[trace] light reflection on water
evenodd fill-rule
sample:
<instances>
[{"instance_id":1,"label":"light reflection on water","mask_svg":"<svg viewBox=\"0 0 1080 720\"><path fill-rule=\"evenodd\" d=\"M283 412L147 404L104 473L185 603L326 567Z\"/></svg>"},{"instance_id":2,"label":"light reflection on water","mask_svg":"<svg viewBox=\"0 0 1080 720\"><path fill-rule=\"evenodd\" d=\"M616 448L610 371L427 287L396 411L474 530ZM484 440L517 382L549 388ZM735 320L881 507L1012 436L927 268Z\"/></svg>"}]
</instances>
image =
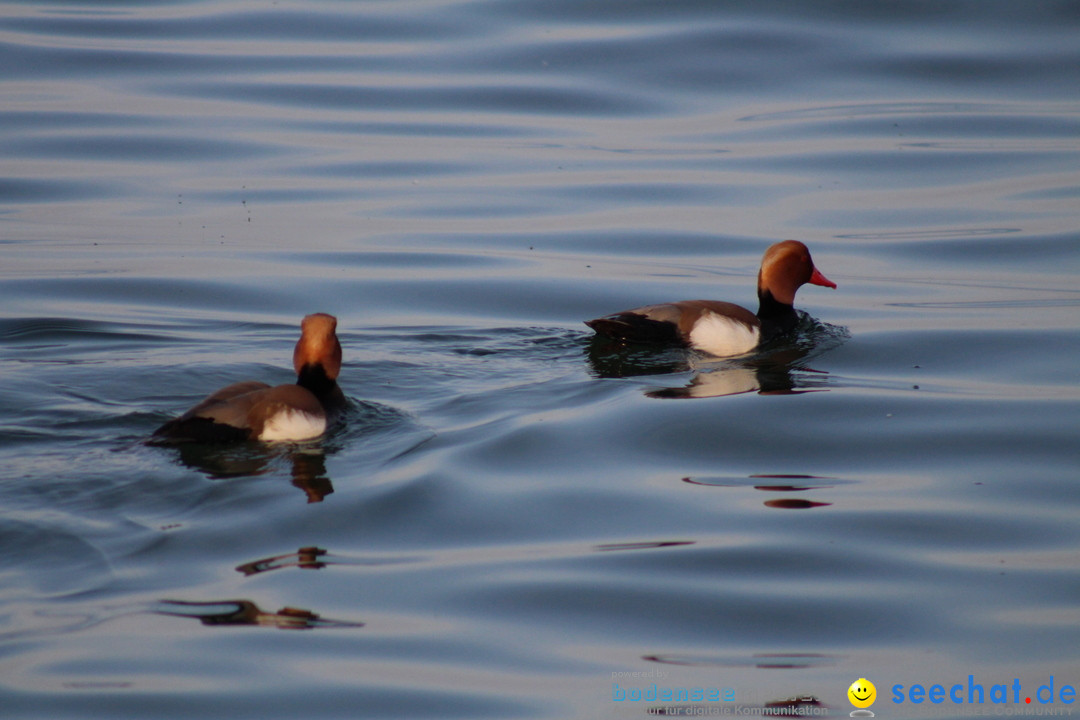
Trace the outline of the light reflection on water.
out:
<instances>
[{"instance_id":1,"label":"light reflection on water","mask_svg":"<svg viewBox=\"0 0 1080 720\"><path fill-rule=\"evenodd\" d=\"M16 717L163 716L639 716L611 699L612 673L666 671L669 685L734 687L740 707L795 700L843 714L850 681L865 676L879 685L878 711L904 714L883 689L911 683L1076 681L1077 375L1078 76L1074 4L949 6L566 2L245 3L209 0L165 5L1 5L0 344L0 645L7 660L5 711ZM315 310L337 314L346 357L341 384L355 403L347 427L310 446L161 449L142 443L156 425L219 385L253 377L286 383L297 320ZM580 320L620 308L700 296L752 304L762 248L786 236L805 240L838 291L799 295L808 319L795 339L752 357L717 361L681 352L621 351L593 341Z\"/></svg>"}]
</instances>

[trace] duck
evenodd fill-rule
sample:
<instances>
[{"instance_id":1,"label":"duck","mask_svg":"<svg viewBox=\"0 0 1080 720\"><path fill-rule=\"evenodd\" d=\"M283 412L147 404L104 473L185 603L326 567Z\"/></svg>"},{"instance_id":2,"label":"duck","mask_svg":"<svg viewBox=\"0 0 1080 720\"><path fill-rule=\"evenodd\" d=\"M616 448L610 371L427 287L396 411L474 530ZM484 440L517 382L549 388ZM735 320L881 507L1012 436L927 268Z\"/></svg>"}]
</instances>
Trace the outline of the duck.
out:
<instances>
[{"instance_id":1,"label":"duck","mask_svg":"<svg viewBox=\"0 0 1080 720\"><path fill-rule=\"evenodd\" d=\"M777 337L792 332L797 326L800 319L793 306L796 291L805 283L836 289L836 284L829 280L816 268L806 245L798 240L786 240L771 245L764 254L758 277L759 308L756 314L741 306L727 302L708 300L689 300L645 306L615 313L584 322L598 334L622 342L686 347L718 357L730 357L747 354Z\"/></svg>"},{"instance_id":2,"label":"duck","mask_svg":"<svg viewBox=\"0 0 1080 720\"><path fill-rule=\"evenodd\" d=\"M324 434L340 416L346 406L346 399L337 382L342 360L342 349L336 334L337 318L327 313L314 313L302 318L301 335L294 349L293 362L297 377L295 384L269 385L259 381L243 381L221 388L178 417L165 423L154 432L151 441L158 443L215 443L253 440L270 442L311 440Z\"/></svg>"}]
</instances>

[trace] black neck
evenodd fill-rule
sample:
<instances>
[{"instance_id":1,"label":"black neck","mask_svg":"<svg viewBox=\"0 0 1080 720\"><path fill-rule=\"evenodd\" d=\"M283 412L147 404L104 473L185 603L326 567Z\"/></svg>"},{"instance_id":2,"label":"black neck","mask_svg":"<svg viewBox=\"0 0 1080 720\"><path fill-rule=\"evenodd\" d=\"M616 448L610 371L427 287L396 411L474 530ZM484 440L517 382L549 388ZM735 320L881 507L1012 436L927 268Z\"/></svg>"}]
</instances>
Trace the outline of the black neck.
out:
<instances>
[{"instance_id":1,"label":"black neck","mask_svg":"<svg viewBox=\"0 0 1080 720\"><path fill-rule=\"evenodd\" d=\"M779 335L789 333L797 327L799 318L793 306L776 300L769 290L759 291L759 308L757 316L761 322L762 336L763 342Z\"/></svg>"},{"instance_id":2,"label":"black neck","mask_svg":"<svg viewBox=\"0 0 1080 720\"><path fill-rule=\"evenodd\" d=\"M336 381L328 377L324 367L320 364L306 364L299 371L296 384L309 390L318 398L322 399L331 396L338 388Z\"/></svg>"}]
</instances>

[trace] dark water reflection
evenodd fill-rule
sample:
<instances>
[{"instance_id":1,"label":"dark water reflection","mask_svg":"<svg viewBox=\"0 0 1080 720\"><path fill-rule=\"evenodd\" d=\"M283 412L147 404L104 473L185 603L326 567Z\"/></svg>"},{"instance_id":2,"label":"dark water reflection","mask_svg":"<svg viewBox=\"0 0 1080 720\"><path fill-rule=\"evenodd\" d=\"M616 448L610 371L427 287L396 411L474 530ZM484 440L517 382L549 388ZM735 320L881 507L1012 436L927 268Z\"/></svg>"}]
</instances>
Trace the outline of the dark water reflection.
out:
<instances>
[{"instance_id":1,"label":"dark water reflection","mask_svg":"<svg viewBox=\"0 0 1080 720\"><path fill-rule=\"evenodd\" d=\"M892 685L1021 682L1026 690L1080 679L1078 413L1080 166L1080 14L1075 3L828 3L581 0L273 4L206 0L176 3L4 3L0 15L0 525L0 648L4 717L641 717L650 706L613 700L613 682L733 688L737 699L695 709L761 712L798 708L850 713L845 689L860 676L878 684L878 716L915 716L929 707L891 702ZM750 304L762 249L789 236L806 241L839 291L799 298L817 324L755 356L717 361L685 353L601 346L580 323L611 309L697 296ZM346 355L341 385L355 404L347 426L312 445L177 449L146 446L151 430L216 387L251 376L287 383L297 319L314 310L335 313ZM1019 707L934 707L942 717Z\"/></svg>"}]
</instances>

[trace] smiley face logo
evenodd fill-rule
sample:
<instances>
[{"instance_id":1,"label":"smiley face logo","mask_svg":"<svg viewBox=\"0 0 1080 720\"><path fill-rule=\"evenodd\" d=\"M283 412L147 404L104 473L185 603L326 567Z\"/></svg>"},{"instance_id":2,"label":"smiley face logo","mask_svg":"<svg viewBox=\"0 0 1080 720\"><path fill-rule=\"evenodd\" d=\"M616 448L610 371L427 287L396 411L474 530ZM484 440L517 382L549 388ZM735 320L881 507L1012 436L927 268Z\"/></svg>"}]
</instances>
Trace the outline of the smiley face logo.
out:
<instances>
[{"instance_id":1,"label":"smiley face logo","mask_svg":"<svg viewBox=\"0 0 1080 720\"><path fill-rule=\"evenodd\" d=\"M864 678L860 678L851 685L848 690L848 697L853 706L857 708L868 708L876 701L876 688L872 683Z\"/></svg>"}]
</instances>

